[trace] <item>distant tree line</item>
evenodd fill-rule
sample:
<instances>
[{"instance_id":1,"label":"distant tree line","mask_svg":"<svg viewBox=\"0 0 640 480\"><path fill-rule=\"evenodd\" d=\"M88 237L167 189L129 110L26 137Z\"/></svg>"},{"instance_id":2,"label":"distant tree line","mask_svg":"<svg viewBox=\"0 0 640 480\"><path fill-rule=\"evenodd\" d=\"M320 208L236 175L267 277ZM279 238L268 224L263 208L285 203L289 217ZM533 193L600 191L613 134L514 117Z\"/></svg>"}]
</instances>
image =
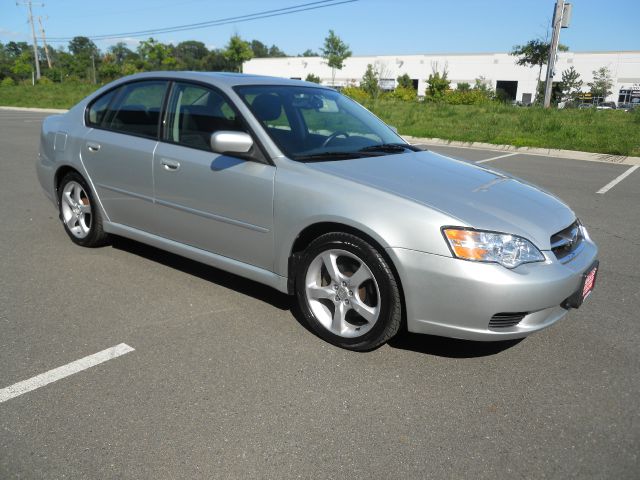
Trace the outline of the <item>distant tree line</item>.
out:
<instances>
[{"instance_id":1,"label":"distant tree line","mask_svg":"<svg viewBox=\"0 0 640 480\"><path fill-rule=\"evenodd\" d=\"M133 73L156 70L241 71L242 63L252 58L277 57L284 57L288 55L276 45L269 46L258 40L245 41L238 35L233 35L225 47L209 49L203 42L191 40L173 44L164 43L154 38L142 41L134 48L130 48L124 41L111 46L105 51L101 51L92 40L84 36L74 37L65 48L48 46L48 58L44 48L40 47L39 54L42 82L87 82L102 83ZM5 44L0 43L0 83L9 84L31 81L34 69L33 47L29 43L11 41ZM318 56L311 50L307 50L299 56Z\"/></svg>"}]
</instances>

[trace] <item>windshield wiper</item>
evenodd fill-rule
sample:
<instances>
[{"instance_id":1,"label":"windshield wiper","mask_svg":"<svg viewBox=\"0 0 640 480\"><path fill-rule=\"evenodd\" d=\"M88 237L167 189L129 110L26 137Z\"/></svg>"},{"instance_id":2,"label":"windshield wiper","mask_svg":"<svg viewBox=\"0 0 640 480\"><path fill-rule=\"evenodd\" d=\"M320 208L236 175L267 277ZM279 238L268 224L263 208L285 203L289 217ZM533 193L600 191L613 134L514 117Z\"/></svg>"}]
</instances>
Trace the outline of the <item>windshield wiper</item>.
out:
<instances>
[{"instance_id":1,"label":"windshield wiper","mask_svg":"<svg viewBox=\"0 0 640 480\"><path fill-rule=\"evenodd\" d=\"M419 151L419 149L408 144L398 143L385 143L381 144L373 145L359 149L360 152L378 152L393 153L402 152L406 150Z\"/></svg>"},{"instance_id":2,"label":"windshield wiper","mask_svg":"<svg viewBox=\"0 0 640 480\"><path fill-rule=\"evenodd\" d=\"M312 154L302 155L298 155L294 157L295 160L302 161L312 161L333 160L352 159L365 157L364 152L352 151L334 151L332 152L324 152Z\"/></svg>"}]
</instances>

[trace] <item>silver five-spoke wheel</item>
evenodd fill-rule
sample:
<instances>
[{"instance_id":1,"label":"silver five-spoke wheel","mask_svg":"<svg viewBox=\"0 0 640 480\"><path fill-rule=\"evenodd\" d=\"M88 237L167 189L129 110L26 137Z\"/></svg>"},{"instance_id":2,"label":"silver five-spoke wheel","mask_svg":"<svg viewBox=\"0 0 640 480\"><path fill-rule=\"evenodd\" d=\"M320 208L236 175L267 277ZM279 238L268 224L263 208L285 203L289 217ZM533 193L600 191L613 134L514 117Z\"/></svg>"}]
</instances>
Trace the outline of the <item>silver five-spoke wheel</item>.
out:
<instances>
[{"instance_id":1,"label":"silver five-spoke wheel","mask_svg":"<svg viewBox=\"0 0 640 480\"><path fill-rule=\"evenodd\" d=\"M77 181L69 181L65 185L61 195L61 207L62 219L73 236L79 239L84 239L90 233L92 221L92 212L89 197L83 187Z\"/></svg>"},{"instance_id":2,"label":"silver five-spoke wheel","mask_svg":"<svg viewBox=\"0 0 640 480\"><path fill-rule=\"evenodd\" d=\"M311 262L306 274L305 289L308 303L317 320L328 330L334 334L344 338L351 338L363 335L370 331L379 319L381 306L380 292L376 279L367 265L356 255L345 250L337 249L330 249L319 254Z\"/></svg>"}]
</instances>

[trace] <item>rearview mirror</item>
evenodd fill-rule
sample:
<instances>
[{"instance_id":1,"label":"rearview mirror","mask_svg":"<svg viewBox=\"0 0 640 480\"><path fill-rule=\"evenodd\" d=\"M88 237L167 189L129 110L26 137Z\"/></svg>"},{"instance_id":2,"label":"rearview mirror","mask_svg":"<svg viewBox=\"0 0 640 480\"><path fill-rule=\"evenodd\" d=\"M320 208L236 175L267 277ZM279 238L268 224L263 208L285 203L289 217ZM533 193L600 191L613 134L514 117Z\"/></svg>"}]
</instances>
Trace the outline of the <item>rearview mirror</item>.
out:
<instances>
[{"instance_id":1,"label":"rearview mirror","mask_svg":"<svg viewBox=\"0 0 640 480\"><path fill-rule=\"evenodd\" d=\"M247 153L253 147L253 141L250 135L244 132L234 131L219 131L212 134L210 140L210 145L212 150L217 153Z\"/></svg>"}]
</instances>

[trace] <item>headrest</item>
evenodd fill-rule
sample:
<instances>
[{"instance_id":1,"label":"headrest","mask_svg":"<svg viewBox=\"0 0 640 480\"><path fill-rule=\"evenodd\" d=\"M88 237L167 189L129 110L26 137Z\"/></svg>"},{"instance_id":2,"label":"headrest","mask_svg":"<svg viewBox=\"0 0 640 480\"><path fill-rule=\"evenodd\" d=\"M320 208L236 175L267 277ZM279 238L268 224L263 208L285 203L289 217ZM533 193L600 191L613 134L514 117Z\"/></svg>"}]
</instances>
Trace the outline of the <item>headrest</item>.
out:
<instances>
[{"instance_id":1,"label":"headrest","mask_svg":"<svg viewBox=\"0 0 640 480\"><path fill-rule=\"evenodd\" d=\"M280 117L282 106L282 102L279 96L272 94L264 93L257 96L252 103L252 109L259 120L266 121L271 121Z\"/></svg>"}]
</instances>

